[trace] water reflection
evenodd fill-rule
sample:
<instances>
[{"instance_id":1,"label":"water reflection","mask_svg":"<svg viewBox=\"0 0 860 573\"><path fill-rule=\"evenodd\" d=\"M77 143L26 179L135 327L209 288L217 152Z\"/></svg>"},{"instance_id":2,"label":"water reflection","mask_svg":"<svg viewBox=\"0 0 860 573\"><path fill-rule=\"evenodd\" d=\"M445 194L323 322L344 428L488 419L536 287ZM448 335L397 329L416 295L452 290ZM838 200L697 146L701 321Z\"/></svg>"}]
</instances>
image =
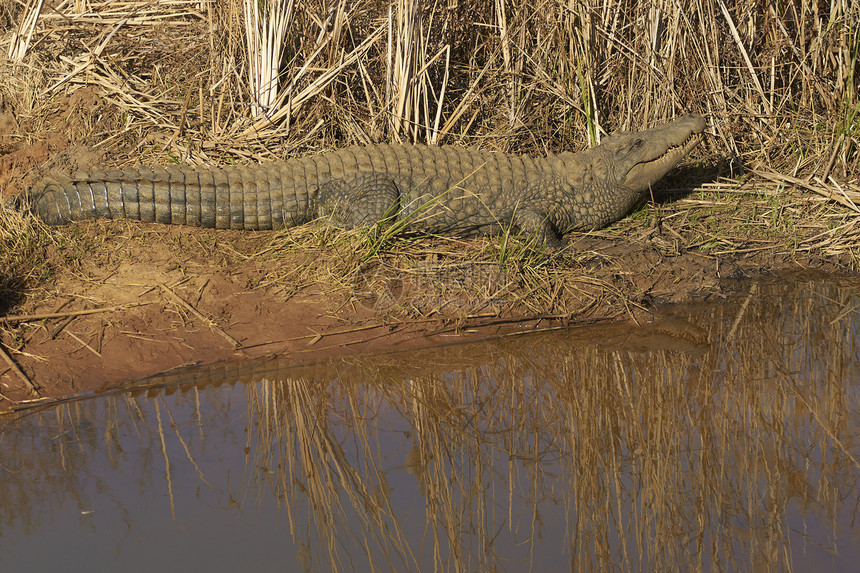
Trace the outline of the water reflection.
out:
<instances>
[{"instance_id":1,"label":"water reflection","mask_svg":"<svg viewBox=\"0 0 860 573\"><path fill-rule=\"evenodd\" d=\"M48 411L0 420L0 565L6 570L58 568L261 570L453 570L799 570L852 567L860 560L860 289L856 283L750 284L750 296L719 304L672 308L664 319L634 333L622 328L571 331L297 367L278 361L225 365L221 369L152 381L161 388L67 404Z\"/></svg>"}]
</instances>

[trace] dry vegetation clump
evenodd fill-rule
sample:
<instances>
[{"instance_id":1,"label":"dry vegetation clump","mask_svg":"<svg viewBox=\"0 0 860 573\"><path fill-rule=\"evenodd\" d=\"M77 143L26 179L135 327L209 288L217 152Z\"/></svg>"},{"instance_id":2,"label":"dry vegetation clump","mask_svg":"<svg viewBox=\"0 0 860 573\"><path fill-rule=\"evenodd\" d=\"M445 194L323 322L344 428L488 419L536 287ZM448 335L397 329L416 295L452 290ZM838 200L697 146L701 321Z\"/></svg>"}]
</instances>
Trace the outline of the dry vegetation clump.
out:
<instances>
[{"instance_id":1,"label":"dry vegetation clump","mask_svg":"<svg viewBox=\"0 0 860 573\"><path fill-rule=\"evenodd\" d=\"M386 141L479 146L502 151L540 154L589 146L614 130L636 130L689 111L708 116L711 135L651 206L595 237L624 242L634 239L667 256L687 251L736 256L762 251L777 259L829 258L856 268L858 257L860 82L860 9L855 2L823 5L805 0L776 8L747 1L627 4L462 2L435 3L401 0L387 3L253 0L175 0L118 2L83 0L11 2L0 1L3 57L0 67L0 183L8 196L48 171L87 168L98 162L113 165L183 163L214 165L266 161L353 144ZM522 303L549 315L572 310L552 302L595 265L576 265L585 254L548 264L544 257L516 266L519 281L538 276ZM48 272L35 270L48 255L26 245L51 243L42 239L20 240L3 236L0 251L9 292ZM485 257L510 271L512 257L505 237L467 249L447 249L439 256L458 266L466 261L454 253ZM370 246L369 257L413 247L394 239ZM600 254L609 275L626 273L609 251ZM606 284L612 289L648 295L643 284ZM349 281L357 266L342 268L338 280ZM276 236L269 253L284 254L283 242ZM263 283L286 278L271 275Z\"/></svg>"}]
</instances>

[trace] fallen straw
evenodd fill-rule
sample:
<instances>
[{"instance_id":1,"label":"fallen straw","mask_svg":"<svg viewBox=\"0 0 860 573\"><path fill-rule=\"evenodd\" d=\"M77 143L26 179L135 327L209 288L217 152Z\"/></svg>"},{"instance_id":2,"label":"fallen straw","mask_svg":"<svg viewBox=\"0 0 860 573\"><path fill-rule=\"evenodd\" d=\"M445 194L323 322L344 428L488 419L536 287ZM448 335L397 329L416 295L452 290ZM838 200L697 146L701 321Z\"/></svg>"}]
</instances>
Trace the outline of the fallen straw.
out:
<instances>
[{"instance_id":1,"label":"fallen straw","mask_svg":"<svg viewBox=\"0 0 860 573\"><path fill-rule=\"evenodd\" d=\"M25 385L31 393L41 398L41 396L37 388L17 365L3 347L4 346L0 345L0 354L10 367L24 383Z\"/></svg>"},{"instance_id":2,"label":"fallen straw","mask_svg":"<svg viewBox=\"0 0 860 573\"><path fill-rule=\"evenodd\" d=\"M15 323L28 322L56 318L65 318L121 310L144 305L151 304L150 302L144 302L140 303L133 303L109 307L105 307L93 309L88 309L76 311L47 313L26 315L8 315L4 317L0 317L0 322L11 323Z\"/></svg>"},{"instance_id":3,"label":"fallen straw","mask_svg":"<svg viewBox=\"0 0 860 573\"><path fill-rule=\"evenodd\" d=\"M210 319L205 316L195 308L183 299L165 284L161 283L159 285L172 301L180 306L208 325L214 331L229 341L237 349L242 346L240 342L235 339L222 329Z\"/></svg>"}]
</instances>

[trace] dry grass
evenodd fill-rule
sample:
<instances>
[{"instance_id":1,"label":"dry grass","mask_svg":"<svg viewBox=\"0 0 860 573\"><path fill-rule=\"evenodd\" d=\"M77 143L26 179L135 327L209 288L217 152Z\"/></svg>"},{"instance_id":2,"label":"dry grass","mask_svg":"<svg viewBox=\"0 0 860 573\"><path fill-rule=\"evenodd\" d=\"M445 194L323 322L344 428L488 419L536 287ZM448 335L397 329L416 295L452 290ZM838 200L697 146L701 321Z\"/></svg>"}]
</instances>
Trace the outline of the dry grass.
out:
<instances>
[{"instance_id":1,"label":"dry grass","mask_svg":"<svg viewBox=\"0 0 860 573\"><path fill-rule=\"evenodd\" d=\"M478 318L509 316L555 318L577 317L579 321L608 318L606 313L596 312L603 302L605 308L622 309L628 293L614 292L614 286L588 273L586 267L593 254L573 251L558 253L544 252L520 237L510 236L472 240L420 235L391 236L376 229L340 231L321 223L276 235L261 251L248 254L247 262L255 261L265 269L255 286L273 288L286 299L305 289L318 289L328 294L352 291L352 302L376 311L380 319L395 322L426 318L465 324Z\"/></svg>"},{"instance_id":2,"label":"dry grass","mask_svg":"<svg viewBox=\"0 0 860 573\"><path fill-rule=\"evenodd\" d=\"M38 229L40 222L30 217L25 217L18 211L0 207L0 270L0 299L3 307L8 307L20 301L26 286L46 278L45 273L49 272L49 267L45 264L44 253L50 236Z\"/></svg>"},{"instance_id":3,"label":"dry grass","mask_svg":"<svg viewBox=\"0 0 860 573\"><path fill-rule=\"evenodd\" d=\"M514 7L501 3L432 5L415 1L340 3L332 7L317 2L251 3L242 1L168 0L156 2L67 2L44 8L34 28L32 14L42 5L6 2L2 9L10 30L4 39L16 56L5 64L4 100L22 117L34 116L53 95L96 83L122 120L122 129L143 136L159 134L177 135L165 148L148 150L156 155L168 152L192 161L260 159L293 151L389 140L441 143L476 143L500 149L536 152L580 147L614 129L637 129L686 111L709 116L713 136L706 154L740 159L744 164L807 179L818 176L825 185L851 183L858 164L857 119L858 8L850 3L836 3L826 12L810 1L761 12L750 2L623 5L612 2L593 7L579 2L571 7L549 2ZM140 154L141 148L125 147L125 153Z\"/></svg>"}]
</instances>

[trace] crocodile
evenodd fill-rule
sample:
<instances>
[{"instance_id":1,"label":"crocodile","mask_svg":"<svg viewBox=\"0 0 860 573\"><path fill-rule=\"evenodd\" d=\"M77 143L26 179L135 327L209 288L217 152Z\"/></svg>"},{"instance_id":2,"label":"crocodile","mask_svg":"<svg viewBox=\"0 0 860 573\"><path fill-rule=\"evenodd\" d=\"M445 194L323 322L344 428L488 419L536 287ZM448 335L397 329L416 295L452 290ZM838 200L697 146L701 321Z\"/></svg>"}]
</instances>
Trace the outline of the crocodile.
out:
<instances>
[{"instance_id":1,"label":"crocodile","mask_svg":"<svg viewBox=\"0 0 860 573\"><path fill-rule=\"evenodd\" d=\"M546 244L557 245L566 232L600 229L624 217L670 169L674 168L702 139L706 124L702 117L690 115L644 131L609 135L597 146L578 153L568 152L536 158L449 146L382 144L346 148L322 154L245 167L201 168L179 166L79 172L71 176L50 176L23 194L27 209L50 225L97 217L117 218L224 229L266 230L297 226L325 216L341 227L354 228L384 224L437 235L473 236L506 232L530 234Z\"/></svg>"}]
</instances>

